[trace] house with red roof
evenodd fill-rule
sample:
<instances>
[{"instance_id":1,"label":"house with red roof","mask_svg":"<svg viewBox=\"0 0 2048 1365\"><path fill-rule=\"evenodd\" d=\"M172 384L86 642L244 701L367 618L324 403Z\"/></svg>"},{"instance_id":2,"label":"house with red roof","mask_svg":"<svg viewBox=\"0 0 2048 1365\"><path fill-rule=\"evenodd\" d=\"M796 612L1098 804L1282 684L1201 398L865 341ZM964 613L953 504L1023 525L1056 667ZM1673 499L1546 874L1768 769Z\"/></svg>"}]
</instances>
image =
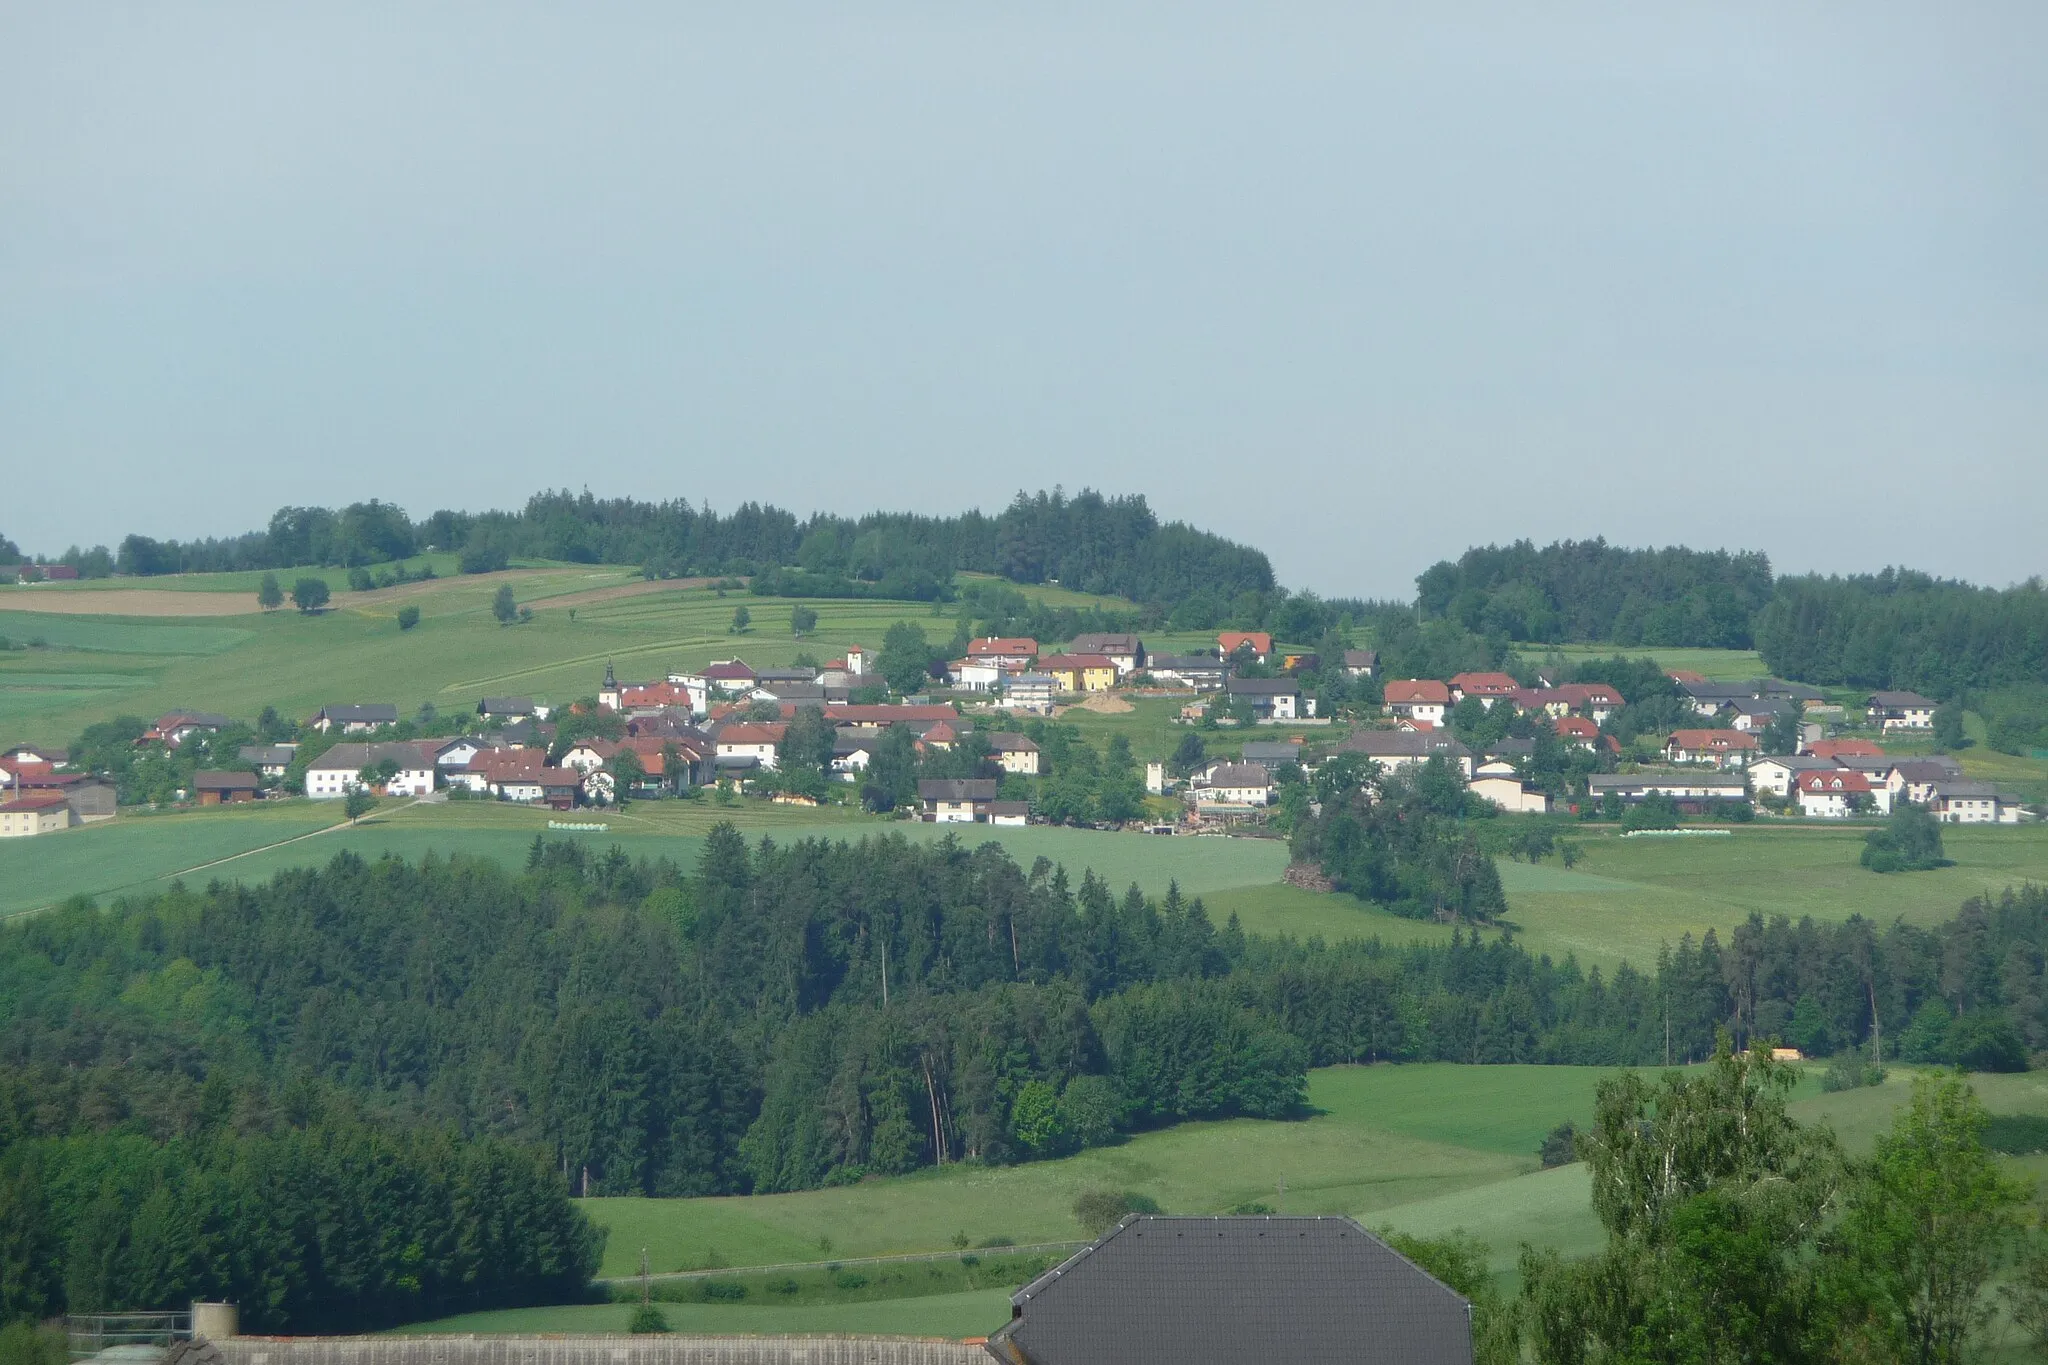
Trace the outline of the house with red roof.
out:
<instances>
[{"instance_id":1,"label":"house with red roof","mask_svg":"<svg viewBox=\"0 0 2048 1365\"><path fill-rule=\"evenodd\" d=\"M1520 688L1520 684L1510 675L1497 672L1467 672L1457 674L1450 680L1449 691L1454 701L1461 701L1467 697L1478 697L1489 710L1499 700L1513 698Z\"/></svg>"},{"instance_id":2,"label":"house with red roof","mask_svg":"<svg viewBox=\"0 0 2048 1365\"><path fill-rule=\"evenodd\" d=\"M74 814L65 793L52 791L33 791L0 802L0 838L27 837L54 832L68 828L74 823Z\"/></svg>"},{"instance_id":3,"label":"house with red roof","mask_svg":"<svg viewBox=\"0 0 2048 1365\"><path fill-rule=\"evenodd\" d=\"M1558 737L1567 744L1575 744L1583 748L1592 749L1597 746L1600 736L1599 726L1585 716L1565 715L1554 718L1553 724Z\"/></svg>"},{"instance_id":4,"label":"house with red roof","mask_svg":"<svg viewBox=\"0 0 2048 1365\"><path fill-rule=\"evenodd\" d=\"M993 664L999 668L1020 670L1028 667L1039 654L1039 643L1031 637L999 637L991 636L970 641L965 654L966 660Z\"/></svg>"},{"instance_id":5,"label":"house with red roof","mask_svg":"<svg viewBox=\"0 0 2048 1365\"><path fill-rule=\"evenodd\" d=\"M1403 719L1426 722L1433 727L1443 724L1451 702L1450 688L1443 682L1431 679L1409 679L1388 681L1384 689L1384 712Z\"/></svg>"},{"instance_id":6,"label":"house with red roof","mask_svg":"<svg viewBox=\"0 0 2048 1365\"><path fill-rule=\"evenodd\" d=\"M1762 751L1759 740L1752 734L1730 730L1700 729L1674 731L1668 738L1665 753L1667 761L1675 763L1711 763L1723 768L1745 768L1751 758Z\"/></svg>"},{"instance_id":7,"label":"house with red roof","mask_svg":"<svg viewBox=\"0 0 2048 1365\"><path fill-rule=\"evenodd\" d=\"M1247 632L1225 631L1218 634L1219 653L1227 660L1241 648L1247 649L1258 662L1264 663L1273 650L1271 633L1261 631Z\"/></svg>"},{"instance_id":8,"label":"house with red roof","mask_svg":"<svg viewBox=\"0 0 2048 1365\"><path fill-rule=\"evenodd\" d=\"M736 658L709 663L701 672L709 687L725 695L737 695L751 692L757 681L757 673L742 660Z\"/></svg>"},{"instance_id":9,"label":"house with red roof","mask_svg":"<svg viewBox=\"0 0 2048 1365\"><path fill-rule=\"evenodd\" d=\"M1870 804L1872 789L1864 774L1852 770L1835 768L1798 773L1795 780L1802 815L1818 818L1846 818L1859 808Z\"/></svg>"},{"instance_id":10,"label":"house with red roof","mask_svg":"<svg viewBox=\"0 0 2048 1365\"><path fill-rule=\"evenodd\" d=\"M1802 746L1801 752L1816 758L1834 760L1855 758L1870 759L1880 759L1886 757L1884 750L1872 740L1849 738L1814 740Z\"/></svg>"}]
</instances>

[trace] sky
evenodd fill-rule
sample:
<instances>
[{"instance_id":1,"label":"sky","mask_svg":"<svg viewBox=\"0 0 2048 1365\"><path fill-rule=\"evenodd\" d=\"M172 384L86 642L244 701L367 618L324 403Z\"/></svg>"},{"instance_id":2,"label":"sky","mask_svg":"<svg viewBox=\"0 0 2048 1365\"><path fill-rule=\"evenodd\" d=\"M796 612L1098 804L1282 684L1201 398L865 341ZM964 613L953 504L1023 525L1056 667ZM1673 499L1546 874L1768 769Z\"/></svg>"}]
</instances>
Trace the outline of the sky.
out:
<instances>
[{"instance_id":1,"label":"sky","mask_svg":"<svg viewBox=\"0 0 2048 1365\"><path fill-rule=\"evenodd\" d=\"M276 506L384 498L413 510L515 506L541 487L812 511L996 509L1022 487L1147 494L1155 510L1263 548L1290 587L1406 598L1418 571L1475 543L1569 537L1766 550L1780 571L1865 571L1896 563L2000 585L2048 570L2048 5L2008 3L1417 4L801 3L45 4L0 0L0 532L43 554L136 533L183 538L260 528Z\"/></svg>"}]
</instances>

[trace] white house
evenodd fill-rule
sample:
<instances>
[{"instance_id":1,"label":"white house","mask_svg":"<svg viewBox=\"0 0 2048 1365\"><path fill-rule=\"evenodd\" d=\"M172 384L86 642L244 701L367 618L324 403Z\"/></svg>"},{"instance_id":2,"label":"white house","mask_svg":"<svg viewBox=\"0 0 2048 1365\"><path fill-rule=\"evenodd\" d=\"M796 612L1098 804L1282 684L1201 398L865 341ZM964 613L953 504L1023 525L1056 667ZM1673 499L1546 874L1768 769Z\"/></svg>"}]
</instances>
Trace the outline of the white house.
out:
<instances>
[{"instance_id":1,"label":"white house","mask_svg":"<svg viewBox=\"0 0 2048 1365\"><path fill-rule=\"evenodd\" d=\"M2000 818L2000 802L1995 785L1989 782L1957 779L1934 783L1930 806L1938 821L1949 823L1997 823Z\"/></svg>"},{"instance_id":2,"label":"white house","mask_svg":"<svg viewBox=\"0 0 2048 1365\"><path fill-rule=\"evenodd\" d=\"M986 737L991 755L1006 772L1036 777L1040 771L1040 747L1025 735L1005 732L991 732Z\"/></svg>"},{"instance_id":3,"label":"white house","mask_svg":"<svg viewBox=\"0 0 2048 1365\"><path fill-rule=\"evenodd\" d=\"M949 662L948 671L954 686L970 691L989 692L998 689L1009 673L1004 664L992 659L969 658Z\"/></svg>"},{"instance_id":4,"label":"white house","mask_svg":"<svg viewBox=\"0 0 2048 1365\"><path fill-rule=\"evenodd\" d=\"M1781 799L1791 799L1795 777L1803 772L1832 770L1839 766L1831 760L1804 756L1787 756L1773 755L1757 759L1748 765L1747 771L1753 786L1760 793L1768 792Z\"/></svg>"},{"instance_id":5,"label":"white house","mask_svg":"<svg viewBox=\"0 0 2048 1365\"><path fill-rule=\"evenodd\" d=\"M1925 806L1933 806L1935 787L1940 783L1957 781L1963 778L1962 766L1952 757L1941 755L1897 760L1885 775L1885 785L1895 800L1902 799Z\"/></svg>"},{"instance_id":6,"label":"white house","mask_svg":"<svg viewBox=\"0 0 2048 1365\"><path fill-rule=\"evenodd\" d=\"M1451 702L1450 689L1445 683L1437 680L1421 679L1417 680L1396 680L1386 683L1384 691L1384 710L1397 717L1426 723L1434 727L1442 727Z\"/></svg>"},{"instance_id":7,"label":"white house","mask_svg":"<svg viewBox=\"0 0 2048 1365\"><path fill-rule=\"evenodd\" d=\"M1270 772L1260 763L1225 762L1210 765L1203 773L1198 774L1191 787L1197 806L1222 804L1263 806L1269 804L1273 783Z\"/></svg>"},{"instance_id":8,"label":"white house","mask_svg":"<svg viewBox=\"0 0 2048 1365\"><path fill-rule=\"evenodd\" d=\"M1884 691L1871 694L1868 700L1868 718L1887 732L1898 730L1931 730L1933 726L1932 716L1937 706L1936 702L1911 691Z\"/></svg>"},{"instance_id":9,"label":"white house","mask_svg":"<svg viewBox=\"0 0 2048 1365\"><path fill-rule=\"evenodd\" d=\"M925 779L918 782L918 789L925 821L936 823L963 823L988 822L998 787L996 779Z\"/></svg>"},{"instance_id":10,"label":"white house","mask_svg":"<svg viewBox=\"0 0 2048 1365\"><path fill-rule=\"evenodd\" d=\"M719 760L752 757L764 769L775 769L777 762L776 750L786 731L786 725L780 722L761 723L739 722L723 726L718 732L716 740L716 755Z\"/></svg>"},{"instance_id":11,"label":"white house","mask_svg":"<svg viewBox=\"0 0 2048 1365\"><path fill-rule=\"evenodd\" d=\"M1802 814L1814 818L1845 818L1854 813L1859 805L1867 803L1871 795L1870 784L1863 774L1846 768L1800 773L1795 782Z\"/></svg>"},{"instance_id":12,"label":"white house","mask_svg":"<svg viewBox=\"0 0 2048 1365\"><path fill-rule=\"evenodd\" d=\"M1760 743L1755 736L1731 730L1689 729L1674 732L1668 737L1665 752L1667 761L1677 763L1711 763L1724 768L1742 768L1760 752Z\"/></svg>"},{"instance_id":13,"label":"white house","mask_svg":"<svg viewBox=\"0 0 2048 1365\"><path fill-rule=\"evenodd\" d=\"M1316 712L1316 698L1303 696L1298 681L1292 678L1253 679L1232 677L1226 684L1227 695L1249 702L1260 720L1288 721L1314 716Z\"/></svg>"},{"instance_id":14,"label":"white house","mask_svg":"<svg viewBox=\"0 0 2048 1365\"><path fill-rule=\"evenodd\" d=\"M1462 779L1469 780L1473 775L1473 756L1471 750L1458 741L1440 733L1368 730L1356 732L1333 747L1333 754L1355 753L1370 759L1388 772L1423 764L1436 757L1445 758Z\"/></svg>"},{"instance_id":15,"label":"white house","mask_svg":"<svg viewBox=\"0 0 2048 1365\"><path fill-rule=\"evenodd\" d=\"M1047 714L1052 710L1060 682L1048 674L1026 672L1010 676L1006 689L1004 705L1010 709Z\"/></svg>"},{"instance_id":16,"label":"white house","mask_svg":"<svg viewBox=\"0 0 2048 1365\"><path fill-rule=\"evenodd\" d=\"M312 721L312 728L324 733L338 726L345 735L367 733L383 726L396 724L398 718L396 704L352 704L324 706Z\"/></svg>"},{"instance_id":17,"label":"white house","mask_svg":"<svg viewBox=\"0 0 2048 1365\"><path fill-rule=\"evenodd\" d=\"M434 760L413 743L346 743L337 745L308 765L306 776L306 796L317 799L343 798L348 792L361 786L360 773L364 768L387 762L396 765L397 772L381 789L386 796L429 796L435 789L436 766Z\"/></svg>"}]
</instances>

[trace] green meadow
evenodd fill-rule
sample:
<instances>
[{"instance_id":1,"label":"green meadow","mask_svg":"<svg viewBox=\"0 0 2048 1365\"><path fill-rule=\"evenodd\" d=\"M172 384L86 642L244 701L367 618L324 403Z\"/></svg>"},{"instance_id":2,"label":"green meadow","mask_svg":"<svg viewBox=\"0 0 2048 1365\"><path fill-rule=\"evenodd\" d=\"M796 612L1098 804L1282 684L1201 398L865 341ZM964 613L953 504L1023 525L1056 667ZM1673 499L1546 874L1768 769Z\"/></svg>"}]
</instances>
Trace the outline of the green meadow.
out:
<instances>
[{"instance_id":1,"label":"green meadow","mask_svg":"<svg viewBox=\"0 0 2048 1365\"><path fill-rule=\"evenodd\" d=\"M1561 1121L1589 1122L1602 1068L1470 1067L1434 1065L1323 1068L1310 1074L1311 1116L1290 1123L1250 1120L1187 1124L1060 1160L997 1168L961 1166L795 1194L678 1200L592 1199L582 1205L609 1232L603 1275L630 1279L644 1250L654 1271L735 1267L726 1278L745 1281L743 1267L793 1263L829 1265L865 1256L949 1252L964 1237L971 1246L1005 1238L1021 1245L1084 1240L1071 1205L1084 1190L1113 1189L1148 1195L1171 1213L1221 1213L1253 1202L1283 1213L1344 1214L1367 1225L1433 1237L1461 1230L1489 1244L1496 1274L1509 1279L1522 1243L1579 1254L1596 1248L1603 1233L1591 1212L1584 1166L1542 1170L1534 1152L1544 1133ZM877 1331L950 1336L985 1335L1008 1316L1001 1288L873 1300L779 1306L754 1293L737 1304L663 1303L672 1326L691 1332ZM1816 1067L1807 1067L1796 1091L1792 1111L1803 1122L1828 1124L1852 1152L1865 1152L1909 1092L1913 1071L1896 1067L1880 1088L1822 1094ZM414 1326L409 1331L620 1331L630 1308L606 1304L472 1314ZM1979 1076L1972 1081L1993 1113L2048 1115L2048 1083L2032 1075ZM2044 1163L2030 1158L2006 1163L2018 1175L2038 1176ZM913 1295L919 1273L912 1267L895 1293ZM952 1286L953 1272L933 1273L933 1282Z\"/></svg>"}]
</instances>

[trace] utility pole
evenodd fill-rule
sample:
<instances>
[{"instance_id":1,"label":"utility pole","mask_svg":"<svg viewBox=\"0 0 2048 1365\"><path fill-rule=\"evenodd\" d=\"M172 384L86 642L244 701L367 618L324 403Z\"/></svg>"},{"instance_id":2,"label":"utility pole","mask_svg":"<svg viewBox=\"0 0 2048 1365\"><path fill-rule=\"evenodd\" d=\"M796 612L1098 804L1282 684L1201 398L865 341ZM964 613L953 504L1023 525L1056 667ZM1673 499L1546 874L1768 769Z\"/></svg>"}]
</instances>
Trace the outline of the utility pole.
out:
<instances>
[{"instance_id":1,"label":"utility pole","mask_svg":"<svg viewBox=\"0 0 2048 1365\"><path fill-rule=\"evenodd\" d=\"M648 1251L644 1245L641 1249L640 1264L640 1274L642 1293L642 1307L651 1305L651 1278Z\"/></svg>"}]
</instances>

